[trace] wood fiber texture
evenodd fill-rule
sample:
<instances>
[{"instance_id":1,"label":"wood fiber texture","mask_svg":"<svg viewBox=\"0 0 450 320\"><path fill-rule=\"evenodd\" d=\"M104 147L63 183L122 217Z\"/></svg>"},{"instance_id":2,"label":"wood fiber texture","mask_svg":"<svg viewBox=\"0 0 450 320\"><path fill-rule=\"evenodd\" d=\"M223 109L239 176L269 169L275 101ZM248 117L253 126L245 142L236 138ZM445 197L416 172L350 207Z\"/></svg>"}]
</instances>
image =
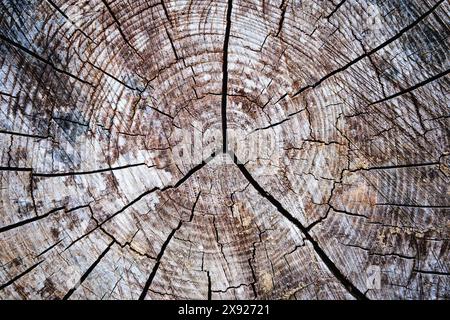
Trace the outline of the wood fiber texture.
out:
<instances>
[{"instance_id":1,"label":"wood fiber texture","mask_svg":"<svg viewBox=\"0 0 450 320\"><path fill-rule=\"evenodd\" d=\"M132 0L47 0L43 1L1 0L0 13L0 299L450 299L450 269L449 28L449 1L438 0L280 0L176 1Z\"/></svg>"}]
</instances>

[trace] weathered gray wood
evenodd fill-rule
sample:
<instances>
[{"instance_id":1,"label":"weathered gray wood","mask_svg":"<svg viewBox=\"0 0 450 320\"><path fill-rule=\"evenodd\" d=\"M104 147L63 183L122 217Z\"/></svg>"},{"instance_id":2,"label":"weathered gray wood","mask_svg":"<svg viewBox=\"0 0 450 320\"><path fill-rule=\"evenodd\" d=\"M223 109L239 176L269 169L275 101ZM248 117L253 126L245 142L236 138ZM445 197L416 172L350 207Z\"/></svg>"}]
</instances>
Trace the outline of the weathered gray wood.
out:
<instances>
[{"instance_id":1,"label":"weathered gray wood","mask_svg":"<svg viewBox=\"0 0 450 320\"><path fill-rule=\"evenodd\" d=\"M0 145L0 299L450 299L449 260L449 59L449 2L440 0L378 1L255 1L124 1L120 0L10 1L0 3ZM193 151L185 149L195 140Z\"/></svg>"}]
</instances>

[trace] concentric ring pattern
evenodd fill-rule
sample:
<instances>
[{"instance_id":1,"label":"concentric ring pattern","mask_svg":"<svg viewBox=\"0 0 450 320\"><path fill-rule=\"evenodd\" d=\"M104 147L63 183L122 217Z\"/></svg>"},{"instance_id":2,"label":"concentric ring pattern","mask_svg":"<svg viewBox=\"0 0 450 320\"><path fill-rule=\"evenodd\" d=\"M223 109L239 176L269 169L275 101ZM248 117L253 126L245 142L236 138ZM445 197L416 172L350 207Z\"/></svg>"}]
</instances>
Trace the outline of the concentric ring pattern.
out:
<instances>
[{"instance_id":1,"label":"concentric ring pattern","mask_svg":"<svg viewBox=\"0 0 450 320\"><path fill-rule=\"evenodd\" d=\"M0 36L0 299L450 299L449 220L449 2L441 0L245 1L64 0L28 1L1 1Z\"/></svg>"}]
</instances>

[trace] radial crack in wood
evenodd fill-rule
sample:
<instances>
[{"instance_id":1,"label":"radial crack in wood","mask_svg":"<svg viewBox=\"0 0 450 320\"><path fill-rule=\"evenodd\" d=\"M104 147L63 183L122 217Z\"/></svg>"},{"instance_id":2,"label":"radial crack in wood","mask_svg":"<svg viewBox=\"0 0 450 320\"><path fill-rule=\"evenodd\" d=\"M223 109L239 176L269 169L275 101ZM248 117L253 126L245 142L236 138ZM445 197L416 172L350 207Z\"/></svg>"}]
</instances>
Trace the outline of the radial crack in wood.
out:
<instances>
[{"instance_id":1,"label":"radial crack in wood","mask_svg":"<svg viewBox=\"0 0 450 320\"><path fill-rule=\"evenodd\" d=\"M450 4L444 0L342 1L228 0L214 1L100 0L84 1L66 0L28 1L10 0L0 3L0 299L450 299L450 192L448 19Z\"/></svg>"}]
</instances>

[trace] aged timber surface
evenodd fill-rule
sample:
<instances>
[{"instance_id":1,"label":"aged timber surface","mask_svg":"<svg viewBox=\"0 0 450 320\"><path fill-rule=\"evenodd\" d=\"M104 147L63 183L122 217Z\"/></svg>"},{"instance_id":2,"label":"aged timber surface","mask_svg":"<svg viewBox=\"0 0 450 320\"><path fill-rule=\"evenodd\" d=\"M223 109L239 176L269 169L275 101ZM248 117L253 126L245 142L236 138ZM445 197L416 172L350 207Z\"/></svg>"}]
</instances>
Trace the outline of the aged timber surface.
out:
<instances>
[{"instance_id":1,"label":"aged timber surface","mask_svg":"<svg viewBox=\"0 0 450 320\"><path fill-rule=\"evenodd\" d=\"M450 299L450 261L449 34L449 2L441 0L245 1L64 0L26 1L7 0L0 3L0 299Z\"/></svg>"}]
</instances>

